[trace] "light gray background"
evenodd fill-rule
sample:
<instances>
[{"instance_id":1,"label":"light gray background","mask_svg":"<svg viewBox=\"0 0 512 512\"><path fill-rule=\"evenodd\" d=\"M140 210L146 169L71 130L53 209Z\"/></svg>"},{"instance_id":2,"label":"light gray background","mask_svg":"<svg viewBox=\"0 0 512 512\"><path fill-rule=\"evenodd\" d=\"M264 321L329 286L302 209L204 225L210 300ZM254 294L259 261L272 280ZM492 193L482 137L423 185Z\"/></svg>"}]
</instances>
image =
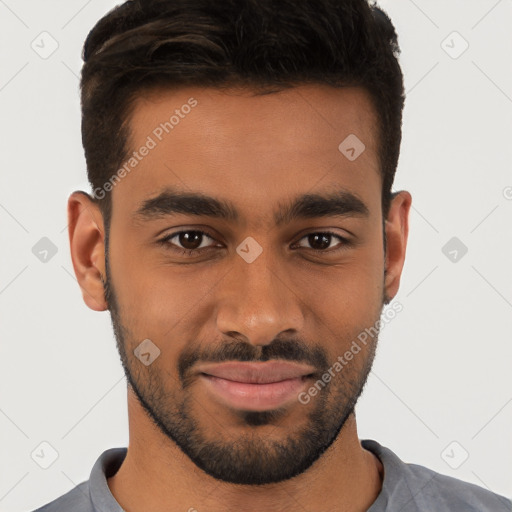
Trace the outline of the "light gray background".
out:
<instances>
[{"instance_id":1,"label":"light gray background","mask_svg":"<svg viewBox=\"0 0 512 512\"><path fill-rule=\"evenodd\" d=\"M357 409L360 438L371 438L392 449L402 458L512 497L512 371L512 240L512 143L511 0L380 1L397 27L407 94L402 150L394 189L407 188L413 195L408 253L400 292L396 298L405 308L383 331L373 371ZM127 445L126 386L107 312L99 314L85 307L72 268L68 247L66 197L75 189L89 190L81 144L78 81L81 64L81 47L90 28L117 2L94 0L50 1L0 0L0 166L1 170L0 209L2 260L0 267L0 511L28 511L59 496L87 478L94 461L106 448ZM42 469L31 456L44 440L54 447L59 457L48 469ZM467 254L454 263L441 250L454 235L469 248ZM43 237L48 237L59 251L44 264L31 249ZM32 41L51 49L49 36L38 36L45 30L58 42L58 49L45 60L31 48ZM470 44L468 49L455 59L464 44L455 31Z\"/></svg>"}]
</instances>

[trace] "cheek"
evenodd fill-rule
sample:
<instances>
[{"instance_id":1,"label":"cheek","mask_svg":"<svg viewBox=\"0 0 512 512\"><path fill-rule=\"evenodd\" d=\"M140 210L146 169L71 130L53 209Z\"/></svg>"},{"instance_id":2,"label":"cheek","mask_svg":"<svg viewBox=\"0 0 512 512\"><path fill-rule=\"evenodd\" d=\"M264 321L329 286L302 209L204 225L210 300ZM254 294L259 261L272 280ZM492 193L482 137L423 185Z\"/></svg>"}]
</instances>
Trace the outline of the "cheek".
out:
<instances>
[{"instance_id":1,"label":"cheek","mask_svg":"<svg viewBox=\"0 0 512 512\"><path fill-rule=\"evenodd\" d=\"M364 265L360 260L351 264L347 264L341 268L331 269L327 272L311 274L306 278L301 277L300 274L295 274L297 282L296 292L301 298L306 306L305 313L312 316L313 322L317 323L317 329L323 323L330 331L331 335L340 335L340 339L353 335L362 328L372 325L380 314L382 302L383 286L383 276L382 271L378 272L372 264Z\"/></svg>"},{"instance_id":2,"label":"cheek","mask_svg":"<svg viewBox=\"0 0 512 512\"><path fill-rule=\"evenodd\" d=\"M320 341L323 336L334 341L338 353L365 329L375 325L381 314L384 289L384 252L383 254L382 238L380 244L377 242L360 247L345 258L342 264L330 267L318 267L307 272L293 272L294 291L303 301L303 311L311 326L313 335Z\"/></svg>"},{"instance_id":3,"label":"cheek","mask_svg":"<svg viewBox=\"0 0 512 512\"><path fill-rule=\"evenodd\" d=\"M304 290L316 283L314 290L325 299L336 301L348 309L355 307L369 310L374 301L380 301L384 278L384 251L382 233L378 228L373 227L370 232L366 232L356 246L350 248L340 257L338 262L332 265L317 265L308 267L312 269L306 276L304 272L297 272L303 277L302 284Z\"/></svg>"},{"instance_id":4,"label":"cheek","mask_svg":"<svg viewBox=\"0 0 512 512\"><path fill-rule=\"evenodd\" d=\"M116 246L113 242L110 257L111 276L119 307L123 325L128 328L132 336L142 339L148 338L161 345L168 339L182 340L183 331L193 336L191 325L199 325L198 315L202 310L202 303L211 291L212 286L218 281L218 271L209 273L194 271L193 266L185 267L166 265L162 260L158 262L148 257L148 253L141 250L127 254L120 250L121 244Z\"/></svg>"}]
</instances>

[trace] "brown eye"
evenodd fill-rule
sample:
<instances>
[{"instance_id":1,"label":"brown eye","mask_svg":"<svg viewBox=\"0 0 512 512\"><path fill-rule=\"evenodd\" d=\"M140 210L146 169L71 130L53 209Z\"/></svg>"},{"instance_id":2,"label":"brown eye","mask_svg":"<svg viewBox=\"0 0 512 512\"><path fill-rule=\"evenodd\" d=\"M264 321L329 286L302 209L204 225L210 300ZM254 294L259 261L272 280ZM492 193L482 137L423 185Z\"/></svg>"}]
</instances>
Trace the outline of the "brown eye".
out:
<instances>
[{"instance_id":1,"label":"brown eye","mask_svg":"<svg viewBox=\"0 0 512 512\"><path fill-rule=\"evenodd\" d=\"M337 239L342 242L341 245L342 247L350 244L349 240L337 234L329 232L319 232L315 233L311 233L303 237L301 240L306 240L312 250L327 252L331 244L334 240L332 238Z\"/></svg>"},{"instance_id":2,"label":"brown eye","mask_svg":"<svg viewBox=\"0 0 512 512\"><path fill-rule=\"evenodd\" d=\"M194 231L187 232L182 232L177 235L179 243L186 249L196 249L200 247L203 236L200 232Z\"/></svg>"},{"instance_id":3,"label":"brown eye","mask_svg":"<svg viewBox=\"0 0 512 512\"><path fill-rule=\"evenodd\" d=\"M203 231L197 230L186 230L173 233L162 238L159 242L163 245L182 254L187 254L191 255L197 252L202 252L203 249L211 248L212 246L208 244L204 245L205 239L215 240L213 238Z\"/></svg>"}]
</instances>

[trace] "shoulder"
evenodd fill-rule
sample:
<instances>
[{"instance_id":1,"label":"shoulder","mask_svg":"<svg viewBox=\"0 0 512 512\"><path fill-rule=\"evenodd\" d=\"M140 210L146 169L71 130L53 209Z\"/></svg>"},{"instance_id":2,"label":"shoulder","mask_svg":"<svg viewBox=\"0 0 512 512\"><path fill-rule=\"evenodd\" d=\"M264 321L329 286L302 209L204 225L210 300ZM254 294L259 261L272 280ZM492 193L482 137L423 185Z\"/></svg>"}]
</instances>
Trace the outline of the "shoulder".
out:
<instances>
[{"instance_id":1,"label":"shoulder","mask_svg":"<svg viewBox=\"0 0 512 512\"><path fill-rule=\"evenodd\" d=\"M404 463L408 469L408 481L414 482L417 493L415 500L421 508L420 510L435 506L437 510L463 510L467 512L482 512L486 511L499 512L512 512L512 501L507 498L482 487L445 475L436 472L420 465Z\"/></svg>"},{"instance_id":2,"label":"shoulder","mask_svg":"<svg viewBox=\"0 0 512 512\"><path fill-rule=\"evenodd\" d=\"M389 510L402 510L402 512L433 511L440 512L456 511L473 512L512 512L512 500L479 486L448 476L436 472L426 467L416 464L404 462L391 450L372 440L362 440L362 446L376 455L381 461L384 467L384 479L381 493L368 512L377 512Z\"/></svg>"},{"instance_id":3,"label":"shoulder","mask_svg":"<svg viewBox=\"0 0 512 512\"><path fill-rule=\"evenodd\" d=\"M89 490L89 482L85 481L75 487L63 495L32 512L67 512L71 511L76 512L95 512L91 505Z\"/></svg>"},{"instance_id":4,"label":"shoulder","mask_svg":"<svg viewBox=\"0 0 512 512\"><path fill-rule=\"evenodd\" d=\"M32 512L98 512L95 510L122 512L122 509L112 495L108 486L107 479L114 474L119 468L126 455L127 451L126 447L120 448L112 448L108 449L101 454L96 461L90 473L89 480L83 482L77 485L65 494Z\"/></svg>"}]
</instances>

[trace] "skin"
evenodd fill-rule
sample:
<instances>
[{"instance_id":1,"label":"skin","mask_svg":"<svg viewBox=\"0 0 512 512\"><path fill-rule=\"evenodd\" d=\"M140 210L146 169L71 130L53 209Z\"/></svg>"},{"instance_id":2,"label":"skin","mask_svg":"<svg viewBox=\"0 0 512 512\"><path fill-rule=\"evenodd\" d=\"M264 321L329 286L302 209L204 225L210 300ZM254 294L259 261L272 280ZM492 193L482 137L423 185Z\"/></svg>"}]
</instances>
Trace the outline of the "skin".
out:
<instances>
[{"instance_id":1,"label":"skin","mask_svg":"<svg viewBox=\"0 0 512 512\"><path fill-rule=\"evenodd\" d=\"M296 401L277 411L247 414L216 401L194 370L203 362L239 359L228 348L236 346L253 362L268 351L277 360L282 346L290 350L288 359L313 363L320 375L348 350L358 334L378 321L385 299L391 300L397 294L406 251L411 195L406 190L398 192L383 223L374 109L366 92L360 88L337 89L319 85L306 85L258 97L248 91L189 88L172 91L157 90L138 98L130 121L132 150L141 147L154 129L192 96L199 102L112 191L113 206L106 267L105 225L97 204L85 192L73 192L68 203L70 244L74 268L86 305L96 311L110 310L122 361L128 378L129 445L126 459L108 484L114 497L126 511L213 511L308 510L367 511L381 490L383 473L381 462L359 444L354 407L372 365L377 339L372 339L307 405ZM132 216L145 200L155 197L167 185L231 201L241 213L238 222L188 214L167 215L145 222ZM325 194L341 187L364 201L369 214L298 219L276 227L273 216L277 206L305 193ZM180 255L156 240L185 229L208 232L196 245L213 249L193 257ZM367 148L355 161L349 161L337 148L349 134L356 134ZM132 353L143 339L150 339L161 350L160 356L146 367ZM340 240L331 236L328 248L315 252L307 235L331 231L354 242L344 247ZM262 248L262 253L249 264L235 250L250 235ZM215 444L225 449L217 452L217 467L211 457L193 461L186 451ZM250 479L249 468L270 480L262 485L232 483L236 477ZM190 354L195 362L186 368L186 387L177 367ZM194 439L186 445L192 419L195 423ZM241 461L236 474L221 473L228 467L236 467L236 460ZM316 436L324 436L324 449L315 443ZM172 238L178 251L184 239ZM386 255L383 248L383 224L387 240Z\"/></svg>"}]
</instances>

